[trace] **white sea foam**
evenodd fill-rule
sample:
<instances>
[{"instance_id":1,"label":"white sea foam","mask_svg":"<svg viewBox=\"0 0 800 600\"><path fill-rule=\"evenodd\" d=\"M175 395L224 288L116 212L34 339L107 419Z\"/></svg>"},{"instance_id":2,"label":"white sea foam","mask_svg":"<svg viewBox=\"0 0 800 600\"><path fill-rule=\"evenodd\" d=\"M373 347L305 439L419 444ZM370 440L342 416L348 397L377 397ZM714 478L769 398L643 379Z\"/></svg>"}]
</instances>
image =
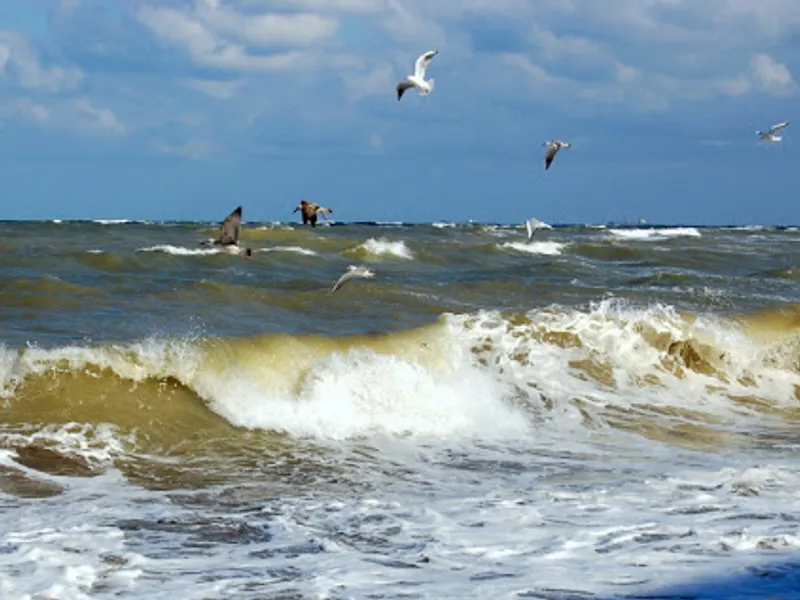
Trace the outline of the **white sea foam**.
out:
<instances>
[{"instance_id":1,"label":"white sea foam","mask_svg":"<svg viewBox=\"0 0 800 600\"><path fill-rule=\"evenodd\" d=\"M275 246L273 247L263 248L255 250L257 252L273 253L276 252L286 252L300 254L310 256L320 256L317 252L309 249L297 246Z\"/></svg>"},{"instance_id":2,"label":"white sea foam","mask_svg":"<svg viewBox=\"0 0 800 600\"><path fill-rule=\"evenodd\" d=\"M124 447L113 429L74 425L42 431L39 440L59 443L108 467L99 478L72 478L25 472L63 484L65 491L52 499L20 500L0 522L0 596L10 598L122 596L135 599L265 597L283 595L347 598L420 593L436 598L607 597L627 595L716 599L795 596L797 571L790 564L800 547L800 474L793 449L782 455L757 443L743 448L726 437L688 448L648 438L650 421L626 433L609 426L605 414L664 419L691 442L690 420L679 411L706 413L711 418L693 423L734 435L742 424L765 426L769 416L738 407L728 395L753 394L794 410L794 386L800 384L795 355L753 341L732 323L704 316L690 323L668 306L635 307L615 300L580 308L548 307L509 319L494 310L446 317L427 339L431 347L414 355L380 353L361 347L320 355L299 345L287 361L289 369L275 371L270 353L250 356L180 340L92 348L74 347L0 352L0 376L7 391L33 373L83 369L90 362L137 382L146 377L173 377L197 391L214 410L239 426L269 428L316 439L320 454L337 462L337 477L356 477L355 491L337 492L325 486L322 466L291 458L320 481L310 493L265 481L266 493L252 504L232 494L236 509L213 503L231 489L203 489L202 501L181 507L181 494L152 492L125 481L112 465ZM667 351L651 337L712 343L723 379L685 368L680 376L662 367ZM264 528L262 537L243 544L191 539L207 520L228 531ZM610 384L595 380L579 367L587 361L604 365ZM2 450L0 463L16 468L13 450ZM261 484L258 471L247 489Z\"/></svg>"},{"instance_id":3,"label":"white sea foam","mask_svg":"<svg viewBox=\"0 0 800 600\"><path fill-rule=\"evenodd\" d=\"M673 228L635 229L607 229L608 232L616 237L629 240L644 241L654 241L678 237L701 237L701 233L697 228L689 227L676 227Z\"/></svg>"},{"instance_id":4,"label":"white sea foam","mask_svg":"<svg viewBox=\"0 0 800 600\"><path fill-rule=\"evenodd\" d=\"M524 415L504 403L494 380L463 362L454 364L442 371L392 356L355 351L342 355L333 355L317 364L303 381L297 397L266 394L254 381L243 378L233 382L200 376L197 382L200 393L214 399L212 405L216 411L236 425L285 431L294 435L338 439L361 435L387 434L441 437L466 436L511 438L524 436L526 431Z\"/></svg>"},{"instance_id":5,"label":"white sea foam","mask_svg":"<svg viewBox=\"0 0 800 600\"><path fill-rule=\"evenodd\" d=\"M384 237L378 239L370 238L356 248L356 250L360 250L365 252L369 255L377 257L387 256L411 260L415 257L412 252L408 247L403 240L390 240Z\"/></svg>"},{"instance_id":6,"label":"white sea foam","mask_svg":"<svg viewBox=\"0 0 800 600\"><path fill-rule=\"evenodd\" d=\"M97 219L92 222L105 225L112 225L125 224L135 222L128 219Z\"/></svg>"},{"instance_id":7,"label":"white sea foam","mask_svg":"<svg viewBox=\"0 0 800 600\"><path fill-rule=\"evenodd\" d=\"M180 256L193 256L217 254L224 251L219 247L190 248L165 244L137 249L137 252L157 252Z\"/></svg>"},{"instance_id":8,"label":"white sea foam","mask_svg":"<svg viewBox=\"0 0 800 600\"><path fill-rule=\"evenodd\" d=\"M260 225L253 229L262 230L286 230L288 231L296 229L294 227L286 223L278 221L275 221Z\"/></svg>"},{"instance_id":9,"label":"white sea foam","mask_svg":"<svg viewBox=\"0 0 800 600\"><path fill-rule=\"evenodd\" d=\"M560 255L568 244L552 241L539 241L535 242L506 242L498 245L498 247L510 249L522 253L544 255Z\"/></svg>"}]
</instances>

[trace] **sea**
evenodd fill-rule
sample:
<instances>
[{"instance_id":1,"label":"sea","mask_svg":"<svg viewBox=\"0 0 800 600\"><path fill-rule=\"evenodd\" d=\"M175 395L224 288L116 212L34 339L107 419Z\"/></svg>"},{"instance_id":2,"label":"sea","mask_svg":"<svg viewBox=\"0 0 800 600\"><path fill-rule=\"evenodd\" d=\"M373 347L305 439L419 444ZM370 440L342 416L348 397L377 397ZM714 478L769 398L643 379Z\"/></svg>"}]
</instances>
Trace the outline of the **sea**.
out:
<instances>
[{"instance_id":1,"label":"sea","mask_svg":"<svg viewBox=\"0 0 800 600\"><path fill-rule=\"evenodd\" d=\"M244 222L240 244L253 250L249 260L200 243L217 235L219 222L53 221L0 222L0 600L113 599L169 600L532 599L552 600L800 598L800 229L788 226L553 225L528 238L523 223L322 223L313 229L294 222ZM366 265L375 273L374 279L353 279L333 294L330 287L352 265Z\"/></svg>"}]
</instances>

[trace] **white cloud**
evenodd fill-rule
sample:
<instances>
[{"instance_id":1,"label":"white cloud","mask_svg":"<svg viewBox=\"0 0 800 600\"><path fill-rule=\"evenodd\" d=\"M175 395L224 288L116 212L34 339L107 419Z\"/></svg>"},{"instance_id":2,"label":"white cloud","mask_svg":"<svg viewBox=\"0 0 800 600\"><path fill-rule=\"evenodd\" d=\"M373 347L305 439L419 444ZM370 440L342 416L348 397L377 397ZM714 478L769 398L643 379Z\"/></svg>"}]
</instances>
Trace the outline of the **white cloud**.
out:
<instances>
[{"instance_id":1,"label":"white cloud","mask_svg":"<svg viewBox=\"0 0 800 600\"><path fill-rule=\"evenodd\" d=\"M338 24L335 20L314 14L298 13L290 15L266 13L251 15L237 12L223 6L219 0L197 0L195 7L186 11L168 7L142 6L137 13L138 19L158 37L167 42L183 47L196 63L203 65L242 71L259 71L282 70L306 67L315 63L315 56L310 51L297 49L325 42L335 34ZM283 48L277 52L266 54L256 51L263 47Z\"/></svg>"},{"instance_id":2,"label":"white cloud","mask_svg":"<svg viewBox=\"0 0 800 600\"><path fill-rule=\"evenodd\" d=\"M19 33L5 30L0 32L0 70L8 77L12 77L19 86L25 89L53 93L75 90L83 78L82 71L73 67L55 65L48 67L43 66L38 56L25 36Z\"/></svg>"},{"instance_id":3,"label":"white cloud","mask_svg":"<svg viewBox=\"0 0 800 600\"><path fill-rule=\"evenodd\" d=\"M153 143L153 147L157 152L169 155L177 156L196 160L206 158L213 153L215 146L210 142L194 139L190 139L181 144L173 144L162 141L157 141Z\"/></svg>"},{"instance_id":4,"label":"white cloud","mask_svg":"<svg viewBox=\"0 0 800 600\"><path fill-rule=\"evenodd\" d=\"M258 46L275 47L288 47L305 46L325 41L335 35L339 23L334 19L313 13L295 13L291 14L273 13L251 14L240 13L223 5L219 0L198 0L194 14L209 30Z\"/></svg>"},{"instance_id":5,"label":"white cloud","mask_svg":"<svg viewBox=\"0 0 800 600\"><path fill-rule=\"evenodd\" d=\"M757 86L767 93L778 96L787 95L791 95L795 90L796 86L792 76L787 67L783 64L776 61L767 54L758 54L751 59L750 64L750 72L753 79Z\"/></svg>"},{"instance_id":6,"label":"white cloud","mask_svg":"<svg viewBox=\"0 0 800 600\"><path fill-rule=\"evenodd\" d=\"M0 73L5 74L6 65L8 64L11 54L11 48L6 44L0 44Z\"/></svg>"},{"instance_id":7,"label":"white cloud","mask_svg":"<svg viewBox=\"0 0 800 600\"><path fill-rule=\"evenodd\" d=\"M382 12L386 10L386 0L273 0L265 2L262 0L255 0L247 4L267 4L284 9L310 11L323 13L366 14L372 14Z\"/></svg>"},{"instance_id":8,"label":"white cloud","mask_svg":"<svg viewBox=\"0 0 800 600\"><path fill-rule=\"evenodd\" d=\"M47 121L50 116L50 111L42 105L25 98L24 98L17 101L17 107L23 114L30 118L31 118L40 123Z\"/></svg>"},{"instance_id":9,"label":"white cloud","mask_svg":"<svg viewBox=\"0 0 800 600\"><path fill-rule=\"evenodd\" d=\"M343 72L341 76L344 81L349 93L350 99L355 101L374 96L384 96L389 97L394 93L395 75L391 66L388 63L382 62L366 72Z\"/></svg>"},{"instance_id":10,"label":"white cloud","mask_svg":"<svg viewBox=\"0 0 800 600\"><path fill-rule=\"evenodd\" d=\"M88 118L88 120L83 120L83 126L90 130L105 134L120 135L125 132L125 128L113 111L107 108L97 108L86 98L82 98L72 102L71 107L80 114Z\"/></svg>"},{"instance_id":11,"label":"white cloud","mask_svg":"<svg viewBox=\"0 0 800 600\"><path fill-rule=\"evenodd\" d=\"M229 99L233 98L240 87L246 83L241 79L224 81L220 80L211 80L191 78L186 79L181 82L185 87L199 92L210 97L218 99Z\"/></svg>"}]
</instances>

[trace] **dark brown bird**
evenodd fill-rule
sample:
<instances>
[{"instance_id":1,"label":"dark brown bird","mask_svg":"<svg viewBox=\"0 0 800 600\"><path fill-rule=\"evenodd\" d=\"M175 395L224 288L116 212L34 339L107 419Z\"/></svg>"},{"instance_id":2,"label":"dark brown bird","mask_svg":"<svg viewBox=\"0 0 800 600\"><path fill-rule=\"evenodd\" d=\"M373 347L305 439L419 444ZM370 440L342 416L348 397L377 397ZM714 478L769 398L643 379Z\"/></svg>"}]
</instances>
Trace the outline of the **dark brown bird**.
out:
<instances>
[{"instance_id":1,"label":"dark brown bird","mask_svg":"<svg viewBox=\"0 0 800 600\"><path fill-rule=\"evenodd\" d=\"M301 211L303 225L305 225L310 223L312 227L316 226L318 215L321 215L327 221L326 213L334 213L331 209L321 206L316 203L302 200L298 206L294 209L293 213Z\"/></svg>"},{"instance_id":2,"label":"dark brown bird","mask_svg":"<svg viewBox=\"0 0 800 600\"><path fill-rule=\"evenodd\" d=\"M240 256L243 258L249 258L252 254L252 250L248 248L243 249L239 247L238 242L241 230L241 225L242 207L239 206L231 212L221 224L220 233L219 237L212 242L213 245L220 245L228 253ZM208 245L208 242L203 242L202 245Z\"/></svg>"}]
</instances>

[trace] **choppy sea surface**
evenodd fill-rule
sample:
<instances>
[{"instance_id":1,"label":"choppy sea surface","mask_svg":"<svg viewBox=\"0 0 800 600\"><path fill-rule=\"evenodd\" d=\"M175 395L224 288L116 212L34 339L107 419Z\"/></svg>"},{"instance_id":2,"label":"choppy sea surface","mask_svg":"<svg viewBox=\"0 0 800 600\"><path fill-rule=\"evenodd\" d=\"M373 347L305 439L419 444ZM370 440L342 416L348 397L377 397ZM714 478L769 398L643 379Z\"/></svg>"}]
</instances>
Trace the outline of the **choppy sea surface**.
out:
<instances>
[{"instance_id":1,"label":"choppy sea surface","mask_svg":"<svg viewBox=\"0 0 800 600\"><path fill-rule=\"evenodd\" d=\"M363 223L305 228L294 223L245 223L241 243L254 249L250 261L198 245L217 231L217 223L63 222L0 222L0 599L486 599L799 598L800 581L800 231L792 227L557 226L528 238L520 225ZM335 294L329 288L351 263L369 265L376 278L351 281Z\"/></svg>"}]
</instances>

